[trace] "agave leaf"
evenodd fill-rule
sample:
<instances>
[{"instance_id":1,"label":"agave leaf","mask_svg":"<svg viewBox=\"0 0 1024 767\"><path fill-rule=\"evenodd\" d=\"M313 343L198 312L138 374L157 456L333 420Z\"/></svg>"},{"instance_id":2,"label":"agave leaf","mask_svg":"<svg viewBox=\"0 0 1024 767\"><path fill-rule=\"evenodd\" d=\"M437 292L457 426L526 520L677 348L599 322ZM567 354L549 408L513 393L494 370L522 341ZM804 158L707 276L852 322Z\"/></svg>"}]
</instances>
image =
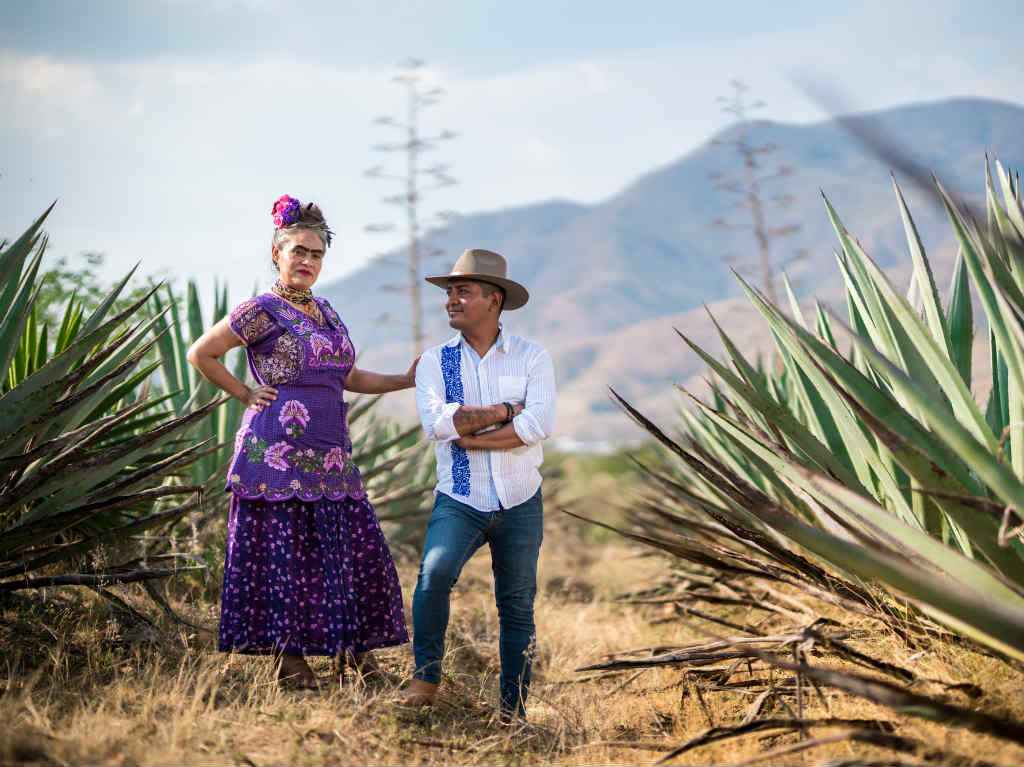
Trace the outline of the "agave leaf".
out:
<instances>
[{"instance_id":1,"label":"agave leaf","mask_svg":"<svg viewBox=\"0 0 1024 767\"><path fill-rule=\"evenodd\" d=\"M972 432L991 449L995 449L996 441L960 372L952 362L947 345L932 338L913 310L891 285L885 275L870 258L863 255L864 266L874 275L880 298L886 302L893 318L893 329L911 346L903 358L918 361L918 367L911 366L906 370L907 374L937 399L949 401L958 420L969 426ZM920 365L924 366L928 372L926 376ZM937 383L937 389L930 385L933 381Z\"/></svg>"},{"instance_id":2,"label":"agave leaf","mask_svg":"<svg viewBox=\"0 0 1024 767\"><path fill-rule=\"evenodd\" d=\"M81 315L82 307L77 301L77 293L72 293L65 310L55 343L55 353L59 353L65 349L71 338L77 335L81 322Z\"/></svg>"},{"instance_id":3,"label":"agave leaf","mask_svg":"<svg viewBox=\"0 0 1024 767\"><path fill-rule=\"evenodd\" d=\"M937 417L941 407L929 399L926 393L887 360L865 339L854 336L853 340L870 359L873 365L886 369L889 379L903 390L906 396L914 401L917 407L929 413L933 431L990 487L1015 508L1024 509L1024 487L1011 470L1002 463L980 443L974 437L970 432L954 419ZM892 426L893 422L887 418L885 422Z\"/></svg>"},{"instance_id":4,"label":"agave leaf","mask_svg":"<svg viewBox=\"0 0 1024 767\"><path fill-rule=\"evenodd\" d=\"M21 452L29 441L36 437L47 439L65 429L68 423L73 422L78 413L90 404L106 385L110 385L127 376L149 350L149 345L138 351L118 368L79 391L56 401L47 402L41 401L34 403L35 407L20 415L19 430L0 441L0 449L6 457ZM67 390L71 390L78 380L88 374L90 365L84 364L63 379L68 382ZM101 358L106 350L97 353L94 358Z\"/></svg>"},{"instance_id":5,"label":"agave leaf","mask_svg":"<svg viewBox=\"0 0 1024 767\"><path fill-rule=\"evenodd\" d=\"M187 445L189 446L156 462L139 468L134 471L116 478L106 484L92 488L85 497L80 500L84 503L97 503L114 497L118 495L133 492L142 484L151 484L155 481L171 475L186 467L196 460L218 449L218 445L210 446L211 439Z\"/></svg>"},{"instance_id":6,"label":"agave leaf","mask_svg":"<svg viewBox=\"0 0 1024 767\"><path fill-rule=\"evenodd\" d=\"M192 494L201 488L193 485L177 486L159 487L125 496L120 496L96 503L82 505L0 534L0 559L10 559L29 547L37 547L81 522L97 514L149 504L154 500L171 495Z\"/></svg>"},{"instance_id":7,"label":"agave leaf","mask_svg":"<svg viewBox=\"0 0 1024 767\"><path fill-rule=\"evenodd\" d=\"M167 391L176 391L174 406L176 412L183 412L190 393L188 386L188 382L183 380L178 358L175 353L173 338L167 318L171 305L165 307L160 300L159 294L154 294L153 298L156 308L156 312L154 317L156 334L159 339L158 347L163 369L164 383ZM166 288L169 302L173 303L174 299L169 284Z\"/></svg>"},{"instance_id":8,"label":"agave leaf","mask_svg":"<svg viewBox=\"0 0 1024 767\"><path fill-rule=\"evenodd\" d=\"M13 285L17 285L26 259L37 243L41 226L56 204L55 200L40 217L36 219L24 233L8 247L0 252L0 285L5 285L5 291L0 306L11 307L11 295L6 292Z\"/></svg>"},{"instance_id":9,"label":"agave leaf","mask_svg":"<svg viewBox=\"0 0 1024 767\"><path fill-rule=\"evenodd\" d=\"M915 489L926 491L934 504L967 532L963 550L969 555L972 545L1004 573L1024 584L1024 561L1013 551L999 545L998 522L988 515L979 513L974 507L958 502L956 498L965 495L966 489L934 463L922 450L888 427L886 418L878 418L850 397L851 404L880 440L889 446L896 460L915 480ZM971 482L970 489L974 497L985 492ZM935 536L942 532L937 525L925 526ZM925 499L924 493L918 492L914 495Z\"/></svg>"},{"instance_id":10,"label":"agave leaf","mask_svg":"<svg viewBox=\"0 0 1024 767\"><path fill-rule=\"evenodd\" d=\"M96 430L104 428L112 421L120 417L115 413L93 421L77 429L63 434L58 437L38 445L29 451L0 459L0 472L20 472L38 460L61 453L66 448L70 445L76 444L79 440L86 439Z\"/></svg>"},{"instance_id":11,"label":"agave leaf","mask_svg":"<svg viewBox=\"0 0 1024 767\"><path fill-rule=\"evenodd\" d=\"M91 455L76 467L76 473L69 475L47 476L45 481L20 496L21 503L25 503L45 496L45 500L22 516L21 523L27 522L53 512L72 499L79 498L90 488L104 482L140 457L156 448L206 416L221 401L215 401L189 414L169 421L157 428L123 441L115 446Z\"/></svg>"},{"instance_id":12,"label":"agave leaf","mask_svg":"<svg viewBox=\"0 0 1024 767\"><path fill-rule=\"evenodd\" d=\"M138 262L120 282L116 283L112 289L97 306L84 322L82 329L82 334L87 335L106 324L104 318L115 303L120 294L138 268ZM127 310L121 314L128 316L136 311L150 298L157 288L155 287L145 297Z\"/></svg>"},{"instance_id":13,"label":"agave leaf","mask_svg":"<svg viewBox=\"0 0 1024 767\"><path fill-rule=\"evenodd\" d=\"M818 335L823 339L826 344L838 351L838 347L828 317L824 311L820 302L815 302Z\"/></svg>"},{"instance_id":14,"label":"agave leaf","mask_svg":"<svg viewBox=\"0 0 1024 767\"><path fill-rule=\"evenodd\" d=\"M49 345L48 340L48 326L43 324L39 333L39 337L36 343L35 356L32 365L33 370L40 368L45 362L47 358ZM37 308L34 304L33 311L35 314Z\"/></svg>"},{"instance_id":15,"label":"agave leaf","mask_svg":"<svg viewBox=\"0 0 1024 767\"><path fill-rule=\"evenodd\" d=\"M1024 599L993 574L987 578L984 566L949 549L944 549L943 572L955 567L959 580L956 588L950 588L950 577L921 568L897 552L886 551L883 547L850 545L835 539L830 541L809 526L798 531L794 525L789 532L798 534L800 544L866 578L877 579L907 595L939 620L987 645L1018 659L1024 659ZM841 486L822 477L811 480L819 486L824 494L850 511L863 512L869 508L864 499L844 491ZM923 546L929 545L926 536L917 542ZM883 513L874 515L880 520L888 515Z\"/></svg>"},{"instance_id":16,"label":"agave leaf","mask_svg":"<svg viewBox=\"0 0 1024 767\"><path fill-rule=\"evenodd\" d=\"M121 539L129 535L175 519L200 506L202 501L198 500L163 511L154 513L119 526L105 530L95 535L61 547L56 550L30 560L0 570L0 579L28 572L75 557L109 540Z\"/></svg>"},{"instance_id":17,"label":"agave leaf","mask_svg":"<svg viewBox=\"0 0 1024 767\"><path fill-rule=\"evenodd\" d=\"M759 443L733 424L723 421L723 425L731 430L732 436L757 453L778 472L821 501L834 514L840 517L845 528L860 539L862 544L868 547L883 546L897 551L904 550L975 588L999 598L1010 597L1024 605L1024 592L1019 585L1000 577L986 566L944 545L931 535L917 527L905 524L873 501L773 450L768 446ZM1016 565L1018 573L1021 569L1019 559ZM842 502L836 506L837 494Z\"/></svg>"},{"instance_id":18,"label":"agave leaf","mask_svg":"<svg viewBox=\"0 0 1024 767\"><path fill-rule=\"evenodd\" d=\"M997 172L1006 207L1006 213L1015 230L1019 242L1024 233L1024 209L1022 209L1019 197L1013 188L1010 175L1004 168L998 159L996 160ZM996 209L1002 212L999 206L995 205Z\"/></svg>"},{"instance_id":19,"label":"agave leaf","mask_svg":"<svg viewBox=\"0 0 1024 767\"><path fill-rule=\"evenodd\" d=\"M47 403L57 400L59 395L82 380L105 359L102 352L91 355L86 362L82 362L98 344L102 342L116 326L137 311L149 297L148 295L107 322L89 331L85 331L63 351L30 376L19 386L0 396L0 435L12 434L14 424L27 420L24 413L31 408L38 410L40 401ZM106 352L111 354L117 347L107 347Z\"/></svg>"},{"instance_id":20,"label":"agave leaf","mask_svg":"<svg viewBox=\"0 0 1024 767\"><path fill-rule=\"evenodd\" d=\"M396 446L407 440L418 432L421 428L419 423L417 423L401 431L394 437L379 444L372 446L354 457L357 462L363 464L368 464L375 460ZM423 444L423 440L417 440L415 444Z\"/></svg>"},{"instance_id":21,"label":"agave leaf","mask_svg":"<svg viewBox=\"0 0 1024 767\"><path fill-rule=\"evenodd\" d=\"M95 379L105 376L109 371L118 366L126 359L135 354L137 349L145 347L148 353L154 344L159 345L159 337L155 332L152 338L146 339L155 328L156 324L155 319L144 319L118 335L108 343L112 350L109 355L85 380L86 385L92 383Z\"/></svg>"},{"instance_id":22,"label":"agave leaf","mask_svg":"<svg viewBox=\"0 0 1024 767\"><path fill-rule=\"evenodd\" d=\"M159 407L170 400L170 395L161 395L155 398L141 401L144 406L138 415L111 429L106 438L110 442L118 441L130 437L143 431L148 431L151 427L166 421L169 416L173 415L173 410L161 410L143 415L141 414Z\"/></svg>"},{"instance_id":23,"label":"agave leaf","mask_svg":"<svg viewBox=\"0 0 1024 767\"><path fill-rule=\"evenodd\" d=\"M877 462L877 449L867 438L846 402L832 387L814 360L826 360L835 367L857 373L856 369L837 356L811 334L801 328L779 312L737 274L739 281L752 300L769 322L778 339L782 339L788 352L797 360L813 386L826 401L828 409L835 417L862 485L872 487L871 476L876 477L882 493L897 515L908 521L916 519L891 472ZM813 359L810 355L811 350L818 352Z\"/></svg>"},{"instance_id":24,"label":"agave leaf","mask_svg":"<svg viewBox=\"0 0 1024 767\"><path fill-rule=\"evenodd\" d=\"M949 334L950 357L956 366L964 383L969 386L971 382L972 370L972 353L974 337L974 327L969 278L964 265L963 252L959 250L954 270L947 319Z\"/></svg>"},{"instance_id":25,"label":"agave leaf","mask_svg":"<svg viewBox=\"0 0 1024 767\"><path fill-rule=\"evenodd\" d=\"M1013 657L1024 658L1024 599L993 573L986 581L983 565L945 548L944 563L949 567L972 571L970 576L986 584L986 592L961 583L956 589L949 589L949 576L922 568L904 554L885 545L878 539L870 547L848 541L805 523L776 504L770 502L748 505L749 511L805 549L838 567L866 580L879 582L906 595L939 620L947 622L950 616L957 616L955 628L983 643ZM874 519L881 523L895 521L887 511L836 483L794 466L795 471L808 473L808 480L827 496L834 509L838 505L850 514L854 508L862 514L862 522L869 518L865 510L875 510ZM922 532L906 524L907 532L904 539L925 546L940 545Z\"/></svg>"},{"instance_id":26,"label":"agave leaf","mask_svg":"<svg viewBox=\"0 0 1024 767\"><path fill-rule=\"evenodd\" d=\"M775 494L778 500L785 503L788 509L798 511L808 520L814 519L815 515L804 501L795 494L788 484L782 481L771 462L765 460L760 447L770 452L782 453L776 445L767 446L748 433L725 415L702 404L702 412L723 431L723 438L732 442L743 453L747 463L755 466L755 471L746 475L736 472L753 485L769 495ZM760 449L751 449L750 443L756 443Z\"/></svg>"},{"instance_id":27,"label":"agave leaf","mask_svg":"<svg viewBox=\"0 0 1024 767\"><path fill-rule=\"evenodd\" d=\"M867 493L853 472L826 447L822 442L794 417L789 409L764 396L753 388L748 386L687 337L677 330L684 342L742 399L747 403L750 409L760 413L781 431L812 460L823 469L831 473L845 483Z\"/></svg>"},{"instance_id":28,"label":"agave leaf","mask_svg":"<svg viewBox=\"0 0 1024 767\"><path fill-rule=\"evenodd\" d=\"M11 504L25 504L46 493L36 493L39 487L48 487L46 483L56 478L58 482L63 480L63 472L74 464L83 461L96 443L107 435L110 430L131 418L145 407L147 403L141 403L123 409L110 418L97 422L97 427L92 429L59 453L50 453L48 459L38 461L32 469L23 474L19 482L0 498L0 509Z\"/></svg>"},{"instance_id":29,"label":"agave leaf","mask_svg":"<svg viewBox=\"0 0 1024 767\"><path fill-rule=\"evenodd\" d=\"M765 385L765 377L753 367L749 363L725 332L709 310L707 314L714 324L719 337L733 365L739 374L750 388L759 394L762 399L773 400L773 395ZM765 428L773 429L772 419L754 409L746 413ZM686 343L690 343L676 327L676 332ZM776 398L775 401L786 401L782 398Z\"/></svg>"},{"instance_id":30,"label":"agave leaf","mask_svg":"<svg viewBox=\"0 0 1024 767\"><path fill-rule=\"evenodd\" d=\"M967 386L950 359L948 349L944 341L937 342L932 336L903 296L895 290L884 273L857 244L851 243L850 262L864 273L864 279L871 281L882 311L886 316L886 327L892 334L892 345L889 356L937 400L949 400L955 415L970 426L979 438L994 447L995 441ZM886 333L873 334L872 338L884 338Z\"/></svg>"},{"instance_id":31,"label":"agave leaf","mask_svg":"<svg viewBox=\"0 0 1024 767\"><path fill-rule=\"evenodd\" d=\"M800 323L803 327L807 328L807 323L794 292L787 274L783 273L783 282L789 306L795 320Z\"/></svg>"},{"instance_id":32,"label":"agave leaf","mask_svg":"<svg viewBox=\"0 0 1024 767\"><path fill-rule=\"evenodd\" d=\"M160 361L154 361L137 371L120 383L114 386L110 390L86 418L90 420L99 417L103 413L107 412L125 397L139 388L160 365Z\"/></svg>"},{"instance_id":33,"label":"agave leaf","mask_svg":"<svg viewBox=\"0 0 1024 767\"><path fill-rule=\"evenodd\" d=\"M195 397L197 393L192 384L192 379L189 373L186 358L186 349L182 332L183 323L181 317L178 303L168 291L169 303L169 309L171 317L169 336L172 344L172 350L171 354L177 368L177 378L186 396L186 402Z\"/></svg>"},{"instance_id":34,"label":"agave leaf","mask_svg":"<svg viewBox=\"0 0 1024 767\"><path fill-rule=\"evenodd\" d=\"M852 292L859 304L865 320L869 320L868 325L869 334L878 347L893 355L899 362L901 366L906 366L907 362L901 354L906 350L898 343L876 281L872 279L864 264L865 253L850 236L827 197L823 194L823 199L829 217L840 241L845 258L840 261L840 267L848 284L855 286L856 290Z\"/></svg>"},{"instance_id":35,"label":"agave leaf","mask_svg":"<svg viewBox=\"0 0 1024 767\"><path fill-rule=\"evenodd\" d=\"M999 349L1006 359L1009 376L1019 390L1024 389L1024 352L1008 323L1009 318L1001 311L999 299L992 282L986 278L979 252L965 222L944 189L938 184L940 195L960 246L963 257L981 301Z\"/></svg>"},{"instance_id":36,"label":"agave leaf","mask_svg":"<svg viewBox=\"0 0 1024 767\"><path fill-rule=\"evenodd\" d=\"M933 274L915 223L894 175L892 179L914 268L914 273L921 297L930 332L933 339L940 348L945 348L948 359L954 359L950 335L942 308Z\"/></svg>"},{"instance_id":37,"label":"agave leaf","mask_svg":"<svg viewBox=\"0 0 1024 767\"><path fill-rule=\"evenodd\" d=\"M384 395L373 395L371 396L358 396L351 402L348 414L348 420L350 426L358 421L365 415L371 413L379 400Z\"/></svg>"},{"instance_id":38,"label":"agave leaf","mask_svg":"<svg viewBox=\"0 0 1024 767\"><path fill-rule=\"evenodd\" d=\"M7 371L18 350L19 342L31 317L31 313L43 285L37 283L36 278L42 253L38 252L31 262L26 276L13 298L6 315L0 325L0 371ZM0 397L0 404L4 398Z\"/></svg>"}]
</instances>

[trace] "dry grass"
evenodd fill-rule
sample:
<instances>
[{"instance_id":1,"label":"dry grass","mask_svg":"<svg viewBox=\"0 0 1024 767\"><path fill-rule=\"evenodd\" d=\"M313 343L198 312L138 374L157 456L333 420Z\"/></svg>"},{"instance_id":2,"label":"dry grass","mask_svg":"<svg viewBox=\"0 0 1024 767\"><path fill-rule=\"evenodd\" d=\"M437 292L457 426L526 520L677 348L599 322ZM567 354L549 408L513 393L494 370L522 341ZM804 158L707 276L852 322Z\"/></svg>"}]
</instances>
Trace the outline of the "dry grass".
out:
<instances>
[{"instance_id":1,"label":"dry grass","mask_svg":"<svg viewBox=\"0 0 1024 767\"><path fill-rule=\"evenodd\" d=\"M281 691L266 660L217 654L211 636L170 624L136 625L91 593L50 592L44 605L21 599L6 603L0 628L4 656L0 664L0 763L191 764L229 763L248 764L647 764L712 726L740 723L756 696L742 690L698 692L694 678L676 667L586 675L573 670L629 649L686 643L711 625L679 622L671 605L622 605L612 600L624 591L639 591L661 582L672 564L616 542L596 543L557 526L563 523L555 514L543 549L537 615L541 641L527 725L508 729L496 721L497 630L487 553L480 552L466 569L454 598L443 700L431 710L409 713L395 707L393 689L350 683L339 688L327 659L313 663L328 689L321 693ZM946 692L948 700L1024 720L1022 675L995 659L939 644L915 651L864 621L833 615L866 635L852 644L862 651L911 668L922 677L975 683L986 692L974 700L959 692ZM924 741L931 748L997 764L1024 764L1024 747L904 715L837 692L822 690L829 712L814 692L803 697L804 716L888 719L899 735ZM898 754L886 748L848 741L826 742L807 750L784 753L802 743L799 733L777 731L757 733L696 748L671 761L675 764L742 764L771 749L784 749L768 761L804 764L850 760L949 761L949 753ZM402 676L412 670L411 650L407 647L379 653L386 668ZM192 619L214 625L215 606L192 603ZM411 596L416 565L402 569L404 594ZM31 611L45 611L46 630L33 632ZM120 594L152 615L154 610L126 587ZM843 728L820 728L811 737L834 735ZM760 716L789 716L781 706ZM722 607L724 617L750 619ZM732 680L749 679L745 666ZM781 696L795 709L795 696Z\"/></svg>"}]
</instances>

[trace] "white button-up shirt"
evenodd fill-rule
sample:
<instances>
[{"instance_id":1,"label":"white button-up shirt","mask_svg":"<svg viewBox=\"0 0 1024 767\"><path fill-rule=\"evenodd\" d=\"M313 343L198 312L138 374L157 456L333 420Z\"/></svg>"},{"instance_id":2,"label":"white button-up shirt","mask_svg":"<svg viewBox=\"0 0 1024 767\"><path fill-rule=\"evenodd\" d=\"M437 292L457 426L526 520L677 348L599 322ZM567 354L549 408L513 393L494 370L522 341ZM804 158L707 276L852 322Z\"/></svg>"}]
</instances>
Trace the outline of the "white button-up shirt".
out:
<instances>
[{"instance_id":1,"label":"white button-up shirt","mask_svg":"<svg viewBox=\"0 0 1024 767\"><path fill-rule=\"evenodd\" d=\"M423 353L416 370L416 399L419 416L426 436L436 442L438 484L435 489L482 512L516 506L530 499L542 485L539 470L543 456L541 441L550 436L554 427L556 391L552 359L541 345L501 331L495 343L475 366L475 354L459 333L445 344L431 348ZM493 450L465 449L453 444L459 437L453 422L454 413L463 405L478 406L501 403L523 404L524 408L511 422L523 445L517 448Z\"/></svg>"}]
</instances>

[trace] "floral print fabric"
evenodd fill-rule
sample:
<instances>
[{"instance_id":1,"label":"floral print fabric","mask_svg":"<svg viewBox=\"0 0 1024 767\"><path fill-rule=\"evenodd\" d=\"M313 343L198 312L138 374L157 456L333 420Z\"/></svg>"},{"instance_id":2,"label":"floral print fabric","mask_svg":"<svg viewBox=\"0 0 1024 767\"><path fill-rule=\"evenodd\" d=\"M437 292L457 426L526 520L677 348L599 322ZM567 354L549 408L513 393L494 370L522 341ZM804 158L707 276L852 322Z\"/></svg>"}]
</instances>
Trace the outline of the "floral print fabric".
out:
<instances>
[{"instance_id":1,"label":"floral print fabric","mask_svg":"<svg viewBox=\"0 0 1024 767\"><path fill-rule=\"evenodd\" d=\"M365 488L352 458L347 426L347 407L343 400L344 382L353 365L355 355L347 330L329 303L316 297L323 323L299 311L271 292L246 301L230 313L231 330L245 343L251 370L258 382L279 389L276 401L261 411L247 409L235 441L235 452L228 474L227 488L243 498L279 501L296 498L306 501L365 498Z\"/></svg>"},{"instance_id":2,"label":"floral print fabric","mask_svg":"<svg viewBox=\"0 0 1024 767\"><path fill-rule=\"evenodd\" d=\"M235 495L231 498L218 649L253 654L284 652L291 654L336 656L346 651L361 652L408 642L400 585L390 552L371 505L364 499L320 500L315 502L248 500Z\"/></svg>"}]
</instances>

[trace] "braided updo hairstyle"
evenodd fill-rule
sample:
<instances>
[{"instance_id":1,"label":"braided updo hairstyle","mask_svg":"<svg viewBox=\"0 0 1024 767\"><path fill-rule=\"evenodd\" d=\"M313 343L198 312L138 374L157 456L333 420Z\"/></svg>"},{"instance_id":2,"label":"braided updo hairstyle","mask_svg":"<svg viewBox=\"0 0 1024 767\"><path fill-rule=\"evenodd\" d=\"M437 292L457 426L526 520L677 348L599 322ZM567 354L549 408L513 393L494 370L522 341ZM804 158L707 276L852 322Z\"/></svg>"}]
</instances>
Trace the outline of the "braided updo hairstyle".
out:
<instances>
[{"instance_id":1,"label":"braided updo hairstyle","mask_svg":"<svg viewBox=\"0 0 1024 767\"><path fill-rule=\"evenodd\" d=\"M287 238L293 233L301 229L307 229L315 232L324 244L325 249L330 246L333 235L326 222L322 212L318 205L311 202L300 205L298 219L289 225L275 229L272 240L272 246L281 249ZM278 269L277 264L273 263L274 267Z\"/></svg>"}]
</instances>

